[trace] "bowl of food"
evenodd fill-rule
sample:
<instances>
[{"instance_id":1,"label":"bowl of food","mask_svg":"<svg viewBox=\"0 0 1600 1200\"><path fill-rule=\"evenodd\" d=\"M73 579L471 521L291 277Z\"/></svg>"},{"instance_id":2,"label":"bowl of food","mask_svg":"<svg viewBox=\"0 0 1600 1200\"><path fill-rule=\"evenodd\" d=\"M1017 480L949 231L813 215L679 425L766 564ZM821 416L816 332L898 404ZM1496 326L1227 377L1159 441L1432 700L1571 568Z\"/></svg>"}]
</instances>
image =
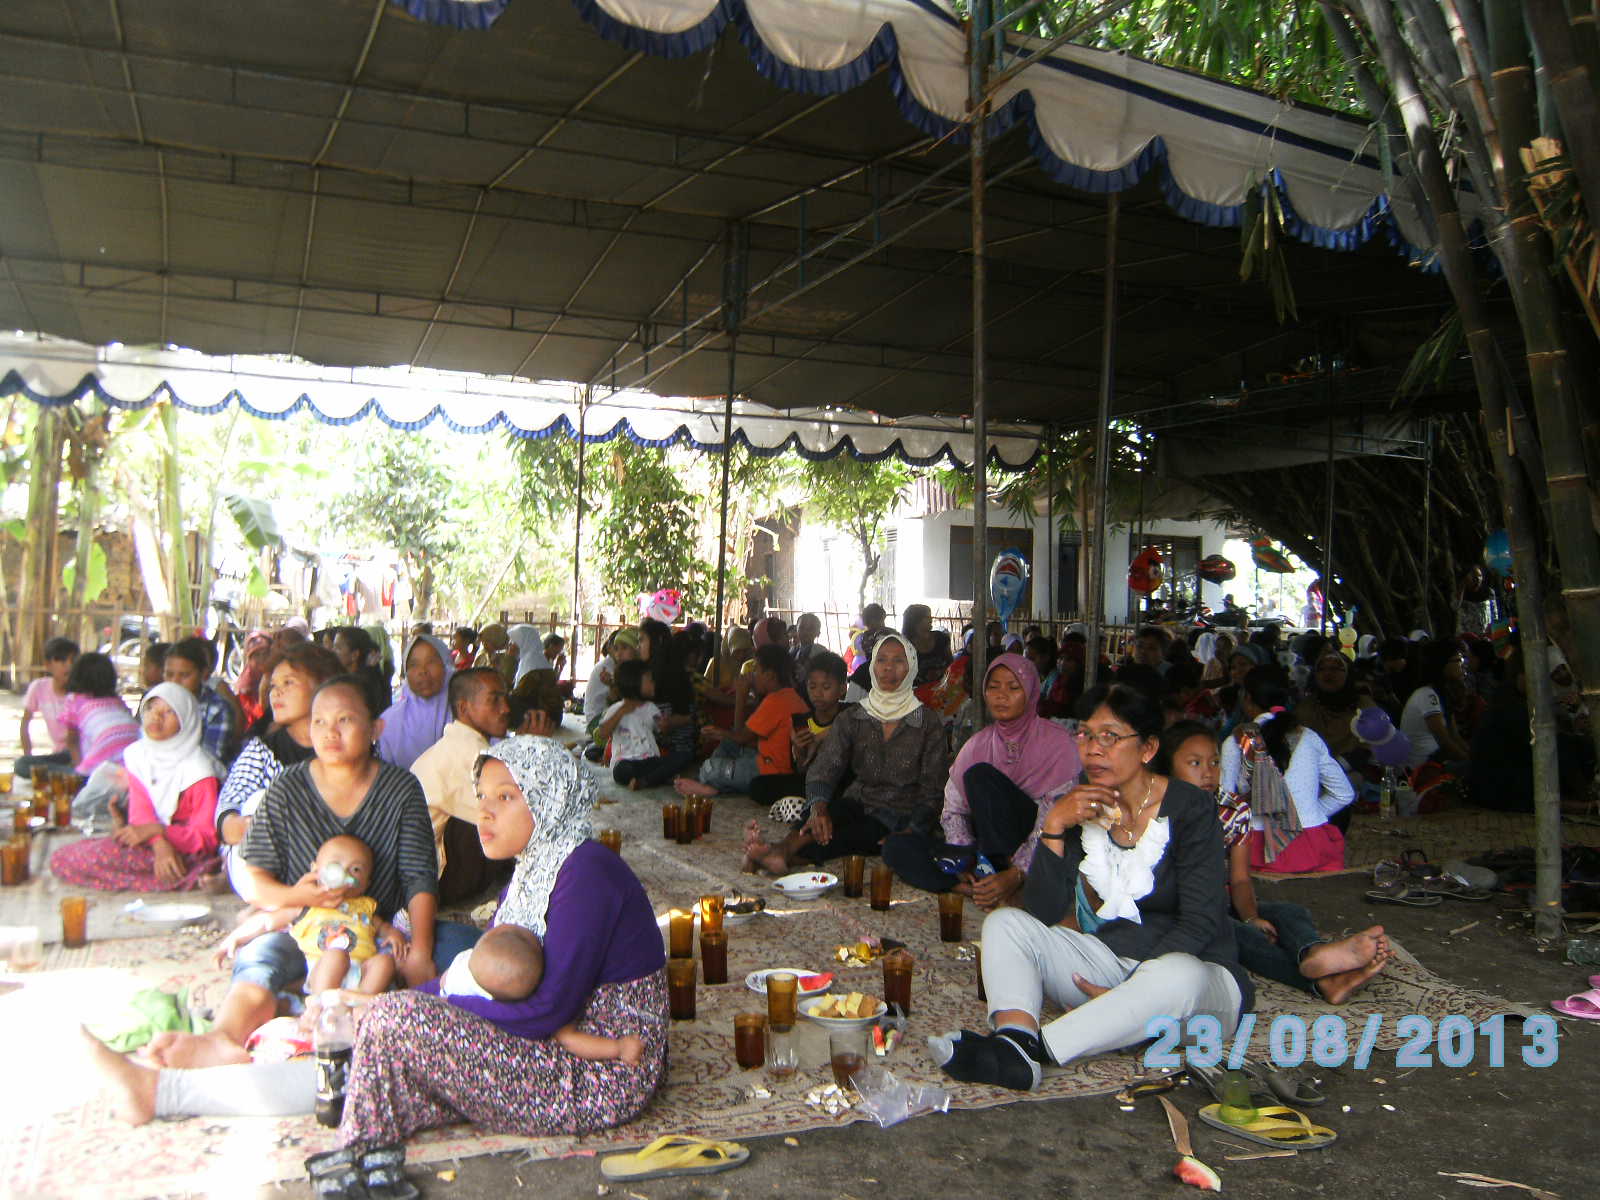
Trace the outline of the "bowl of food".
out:
<instances>
[{"instance_id":1,"label":"bowl of food","mask_svg":"<svg viewBox=\"0 0 1600 1200\"><path fill-rule=\"evenodd\" d=\"M854 992L844 995L830 994L798 1006L800 1013L808 1019L828 1029L858 1029L870 1026L887 1011L887 1004L881 999Z\"/></svg>"},{"instance_id":2,"label":"bowl of food","mask_svg":"<svg viewBox=\"0 0 1600 1200\"><path fill-rule=\"evenodd\" d=\"M831 986L834 976L830 973L814 973L801 968L779 967L752 972L745 978L746 986L752 991L762 996L766 996L766 976L784 971L796 975L798 980L798 995L803 998L823 994Z\"/></svg>"},{"instance_id":3,"label":"bowl of food","mask_svg":"<svg viewBox=\"0 0 1600 1200\"><path fill-rule=\"evenodd\" d=\"M837 886L839 881L836 875L824 872L811 871L791 874L777 879L772 884L773 888L790 899L804 901L818 898Z\"/></svg>"},{"instance_id":4,"label":"bowl of food","mask_svg":"<svg viewBox=\"0 0 1600 1200\"><path fill-rule=\"evenodd\" d=\"M751 920L766 908L765 898L733 895L726 898L724 904L724 925L730 927L741 925Z\"/></svg>"},{"instance_id":5,"label":"bowl of food","mask_svg":"<svg viewBox=\"0 0 1600 1200\"><path fill-rule=\"evenodd\" d=\"M141 900L136 900L126 906L123 910L127 917L150 927L155 931L172 930L210 917L212 911L209 905L198 903L147 903Z\"/></svg>"}]
</instances>

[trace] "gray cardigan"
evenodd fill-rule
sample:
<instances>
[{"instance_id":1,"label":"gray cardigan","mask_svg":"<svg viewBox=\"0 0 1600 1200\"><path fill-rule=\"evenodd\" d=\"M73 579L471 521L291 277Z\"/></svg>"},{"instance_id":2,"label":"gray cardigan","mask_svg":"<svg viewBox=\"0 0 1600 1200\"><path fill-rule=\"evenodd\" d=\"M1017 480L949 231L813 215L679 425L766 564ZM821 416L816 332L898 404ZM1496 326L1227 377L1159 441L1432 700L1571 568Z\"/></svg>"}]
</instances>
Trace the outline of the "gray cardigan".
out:
<instances>
[{"instance_id":1,"label":"gray cardigan","mask_svg":"<svg viewBox=\"0 0 1600 1200\"><path fill-rule=\"evenodd\" d=\"M1142 923L1121 919L1107 921L1094 934L1119 956L1142 961L1177 951L1225 967L1234 977L1241 993L1241 1013L1254 1008L1254 988L1247 971L1239 964L1227 893L1226 858L1215 798L1189 784L1171 779L1159 813L1169 821L1169 843L1153 874L1153 890L1136 900ZM1021 895L1024 909L1046 925L1056 924L1075 910L1077 874L1084 854L1079 828L1067 829L1061 855L1055 855L1046 840L1035 854Z\"/></svg>"}]
</instances>

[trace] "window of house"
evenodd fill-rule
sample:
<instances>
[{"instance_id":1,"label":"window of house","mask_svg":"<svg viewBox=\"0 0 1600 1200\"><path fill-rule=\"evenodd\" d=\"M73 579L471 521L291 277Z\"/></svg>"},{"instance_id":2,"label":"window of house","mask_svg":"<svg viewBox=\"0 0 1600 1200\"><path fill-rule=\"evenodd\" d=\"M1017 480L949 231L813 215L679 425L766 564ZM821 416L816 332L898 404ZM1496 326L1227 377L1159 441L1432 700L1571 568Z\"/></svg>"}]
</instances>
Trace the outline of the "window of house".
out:
<instances>
[{"instance_id":1,"label":"window of house","mask_svg":"<svg viewBox=\"0 0 1600 1200\"><path fill-rule=\"evenodd\" d=\"M1147 532L1142 539L1135 533L1129 534L1129 562L1147 547L1154 547L1161 553L1163 577L1161 585L1147 597L1130 592L1130 613L1161 608L1181 612L1195 605L1197 583L1195 573L1201 554L1201 539L1197 537L1176 537Z\"/></svg>"}]
</instances>

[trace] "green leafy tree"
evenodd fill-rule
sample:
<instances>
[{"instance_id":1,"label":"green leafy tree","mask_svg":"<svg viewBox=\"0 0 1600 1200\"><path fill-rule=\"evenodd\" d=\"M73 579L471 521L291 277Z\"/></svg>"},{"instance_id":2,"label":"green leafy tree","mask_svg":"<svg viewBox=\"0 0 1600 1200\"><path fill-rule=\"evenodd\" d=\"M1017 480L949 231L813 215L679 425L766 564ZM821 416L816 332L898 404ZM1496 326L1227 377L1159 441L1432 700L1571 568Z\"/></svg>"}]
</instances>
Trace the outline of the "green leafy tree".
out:
<instances>
[{"instance_id":1,"label":"green leafy tree","mask_svg":"<svg viewBox=\"0 0 1600 1200\"><path fill-rule=\"evenodd\" d=\"M356 473L354 485L332 503L333 518L351 535L366 535L397 552L410 580L418 617L430 612L437 569L461 544L451 519L453 480L434 455L429 441L382 438L370 445L363 468Z\"/></svg>"},{"instance_id":2,"label":"green leafy tree","mask_svg":"<svg viewBox=\"0 0 1600 1200\"><path fill-rule=\"evenodd\" d=\"M805 502L808 512L821 522L846 532L855 542L863 560L858 588L858 609L865 606L868 583L879 568L883 546L884 523L916 476L914 470L894 459L869 464L843 452L832 459L807 462L800 475L809 492Z\"/></svg>"}]
</instances>

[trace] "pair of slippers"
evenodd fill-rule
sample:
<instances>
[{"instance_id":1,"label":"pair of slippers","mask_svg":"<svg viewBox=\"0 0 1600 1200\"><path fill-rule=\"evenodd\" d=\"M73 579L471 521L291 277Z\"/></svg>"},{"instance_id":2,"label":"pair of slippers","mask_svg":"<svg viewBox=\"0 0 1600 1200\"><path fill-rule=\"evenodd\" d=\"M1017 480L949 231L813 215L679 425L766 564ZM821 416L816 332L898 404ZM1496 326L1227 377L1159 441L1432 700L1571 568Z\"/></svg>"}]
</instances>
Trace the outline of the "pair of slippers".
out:
<instances>
[{"instance_id":1,"label":"pair of slippers","mask_svg":"<svg viewBox=\"0 0 1600 1200\"><path fill-rule=\"evenodd\" d=\"M304 1163L315 1195L322 1200L416 1200L422 1193L404 1174L405 1143L397 1142L363 1151L346 1147L310 1156Z\"/></svg>"},{"instance_id":2,"label":"pair of slippers","mask_svg":"<svg viewBox=\"0 0 1600 1200\"><path fill-rule=\"evenodd\" d=\"M1588 991L1573 994L1564 1000L1551 1001L1550 1007L1556 1012L1566 1016L1585 1020L1600 1021L1600 973L1589 978L1590 987Z\"/></svg>"},{"instance_id":3,"label":"pair of slippers","mask_svg":"<svg viewBox=\"0 0 1600 1200\"><path fill-rule=\"evenodd\" d=\"M665 1135L637 1152L609 1156L600 1163L602 1177L613 1182L633 1182L660 1178L714 1174L741 1166L750 1156L747 1148L740 1143L714 1140L687 1135Z\"/></svg>"}]
</instances>

